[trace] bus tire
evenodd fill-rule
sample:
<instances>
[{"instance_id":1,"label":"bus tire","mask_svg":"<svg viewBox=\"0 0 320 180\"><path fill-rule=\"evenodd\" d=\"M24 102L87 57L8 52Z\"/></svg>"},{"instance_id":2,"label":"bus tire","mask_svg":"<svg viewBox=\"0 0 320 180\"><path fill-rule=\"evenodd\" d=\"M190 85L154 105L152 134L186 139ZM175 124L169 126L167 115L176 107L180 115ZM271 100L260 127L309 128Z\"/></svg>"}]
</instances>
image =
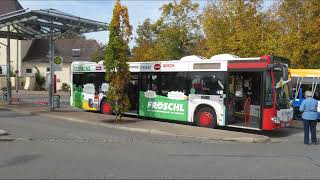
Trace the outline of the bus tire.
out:
<instances>
[{"instance_id":1,"label":"bus tire","mask_svg":"<svg viewBox=\"0 0 320 180\"><path fill-rule=\"evenodd\" d=\"M195 114L195 122L197 126L201 127L212 128L216 128L217 126L217 117L215 112L213 108L209 107L203 107L199 109L198 109Z\"/></svg>"},{"instance_id":2,"label":"bus tire","mask_svg":"<svg viewBox=\"0 0 320 180\"><path fill-rule=\"evenodd\" d=\"M107 100L102 100L101 104L100 105L100 113L103 114L112 114L111 108L110 104L105 101Z\"/></svg>"}]
</instances>

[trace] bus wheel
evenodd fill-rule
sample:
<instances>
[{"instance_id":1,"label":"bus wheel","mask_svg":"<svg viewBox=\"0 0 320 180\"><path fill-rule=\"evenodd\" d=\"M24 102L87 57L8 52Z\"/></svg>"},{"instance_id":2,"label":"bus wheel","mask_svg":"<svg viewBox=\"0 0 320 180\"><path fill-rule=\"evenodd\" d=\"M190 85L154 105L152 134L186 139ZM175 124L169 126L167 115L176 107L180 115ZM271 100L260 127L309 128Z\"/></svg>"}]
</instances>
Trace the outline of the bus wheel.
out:
<instances>
[{"instance_id":1,"label":"bus wheel","mask_svg":"<svg viewBox=\"0 0 320 180\"><path fill-rule=\"evenodd\" d=\"M100 109L101 114L111 114L111 107L109 103L108 103L104 100L101 102Z\"/></svg>"},{"instance_id":2,"label":"bus wheel","mask_svg":"<svg viewBox=\"0 0 320 180\"><path fill-rule=\"evenodd\" d=\"M217 120L215 111L212 108L208 107L203 107L196 112L195 117L196 125L200 127L212 128L216 128L217 126Z\"/></svg>"}]
</instances>

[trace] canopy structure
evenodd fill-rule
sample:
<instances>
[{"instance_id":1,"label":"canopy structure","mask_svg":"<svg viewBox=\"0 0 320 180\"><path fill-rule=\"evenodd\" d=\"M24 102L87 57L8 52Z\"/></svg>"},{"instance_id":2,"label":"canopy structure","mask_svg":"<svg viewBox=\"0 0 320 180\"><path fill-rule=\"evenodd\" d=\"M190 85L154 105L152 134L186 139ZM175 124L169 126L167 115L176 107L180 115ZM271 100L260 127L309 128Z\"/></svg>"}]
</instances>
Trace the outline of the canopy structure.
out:
<instances>
[{"instance_id":1,"label":"canopy structure","mask_svg":"<svg viewBox=\"0 0 320 180\"><path fill-rule=\"evenodd\" d=\"M35 39L48 38L51 34L55 37L67 32L82 33L87 33L99 31L108 31L108 24L104 23L79 17L59 11L54 9L38 10L32 10L24 9L6 14L0 16L0 29L8 26L12 26L12 30L8 31L0 30L0 38L7 38L8 36L12 39L26 40L27 39Z\"/></svg>"},{"instance_id":2,"label":"canopy structure","mask_svg":"<svg viewBox=\"0 0 320 180\"><path fill-rule=\"evenodd\" d=\"M320 77L320 69L289 69L289 71L291 75L291 77Z\"/></svg>"},{"instance_id":3,"label":"canopy structure","mask_svg":"<svg viewBox=\"0 0 320 180\"><path fill-rule=\"evenodd\" d=\"M318 84L320 83L320 69L289 69L289 70L293 84L296 84L296 88L295 99L297 99L298 95L300 89L302 84L310 84L311 86L311 90L314 96Z\"/></svg>"},{"instance_id":4,"label":"canopy structure","mask_svg":"<svg viewBox=\"0 0 320 180\"><path fill-rule=\"evenodd\" d=\"M22 9L23 10L15 11L10 13L4 14L0 16L0 38L7 38L7 64L8 72L10 71L10 39L26 40L35 39L50 39L49 47L50 51L50 75L49 102L49 106L50 110L53 110L53 80L54 72L53 68L54 50L54 40L59 37L66 33L76 33L80 34L101 31L107 31L109 27L107 23L100 22L79 17L66 13L53 9L38 10L34 10ZM9 72L8 74L7 82L8 96L9 104L11 100L11 85L9 80L10 78Z\"/></svg>"}]
</instances>

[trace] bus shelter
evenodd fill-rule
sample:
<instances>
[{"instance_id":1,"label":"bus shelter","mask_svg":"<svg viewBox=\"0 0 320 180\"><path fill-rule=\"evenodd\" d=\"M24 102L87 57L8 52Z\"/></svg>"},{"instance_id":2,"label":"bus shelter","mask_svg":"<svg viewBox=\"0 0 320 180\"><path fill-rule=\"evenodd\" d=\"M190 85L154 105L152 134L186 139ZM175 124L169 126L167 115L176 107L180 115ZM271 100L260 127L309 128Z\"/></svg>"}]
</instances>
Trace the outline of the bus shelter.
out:
<instances>
[{"instance_id":1,"label":"bus shelter","mask_svg":"<svg viewBox=\"0 0 320 180\"><path fill-rule=\"evenodd\" d=\"M320 82L320 70L318 69L290 69L289 72L290 70L291 78L294 85L295 83L295 91L296 89L295 95L295 99L297 99L301 88L301 85L305 84L310 85L311 85L311 90L314 96L317 86Z\"/></svg>"},{"instance_id":2,"label":"bus shelter","mask_svg":"<svg viewBox=\"0 0 320 180\"><path fill-rule=\"evenodd\" d=\"M54 110L53 102L54 94L53 90L54 70L53 66L54 54L54 41L65 34L70 33L78 34L94 32L101 31L108 31L108 24L106 23L79 17L63 12L53 9L38 10L34 10L22 9L24 10L15 11L10 13L4 14L0 16L0 38L7 38L7 72L10 72L10 39L22 40L43 39L49 39L50 71L49 96L49 102L48 102L50 111ZM9 105L11 101L11 90L10 73L7 73L7 93Z\"/></svg>"}]
</instances>

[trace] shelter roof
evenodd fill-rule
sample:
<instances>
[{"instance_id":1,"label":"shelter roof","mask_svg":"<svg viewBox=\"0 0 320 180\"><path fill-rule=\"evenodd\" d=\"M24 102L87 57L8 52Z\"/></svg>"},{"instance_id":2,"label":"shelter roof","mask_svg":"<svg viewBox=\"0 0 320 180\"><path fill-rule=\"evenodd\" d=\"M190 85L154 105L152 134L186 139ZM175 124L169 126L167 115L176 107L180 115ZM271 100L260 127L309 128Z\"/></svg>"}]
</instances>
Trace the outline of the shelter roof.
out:
<instances>
[{"instance_id":1,"label":"shelter roof","mask_svg":"<svg viewBox=\"0 0 320 180\"><path fill-rule=\"evenodd\" d=\"M80 34L93 32L100 31L104 31L108 30L108 24L106 23L100 22L79 17L66 13L53 9L37 10L33 10L23 9L20 10L1 15L0 18L0 38L5 38L9 36L11 40L12 39L39 39L46 38L50 36L50 29L52 29L53 36L57 37L64 33L69 32L75 32ZM9 33L6 27L11 26Z\"/></svg>"},{"instance_id":2,"label":"shelter roof","mask_svg":"<svg viewBox=\"0 0 320 180\"><path fill-rule=\"evenodd\" d=\"M289 71L291 75L291 77L320 77L320 69L289 69Z\"/></svg>"}]
</instances>

